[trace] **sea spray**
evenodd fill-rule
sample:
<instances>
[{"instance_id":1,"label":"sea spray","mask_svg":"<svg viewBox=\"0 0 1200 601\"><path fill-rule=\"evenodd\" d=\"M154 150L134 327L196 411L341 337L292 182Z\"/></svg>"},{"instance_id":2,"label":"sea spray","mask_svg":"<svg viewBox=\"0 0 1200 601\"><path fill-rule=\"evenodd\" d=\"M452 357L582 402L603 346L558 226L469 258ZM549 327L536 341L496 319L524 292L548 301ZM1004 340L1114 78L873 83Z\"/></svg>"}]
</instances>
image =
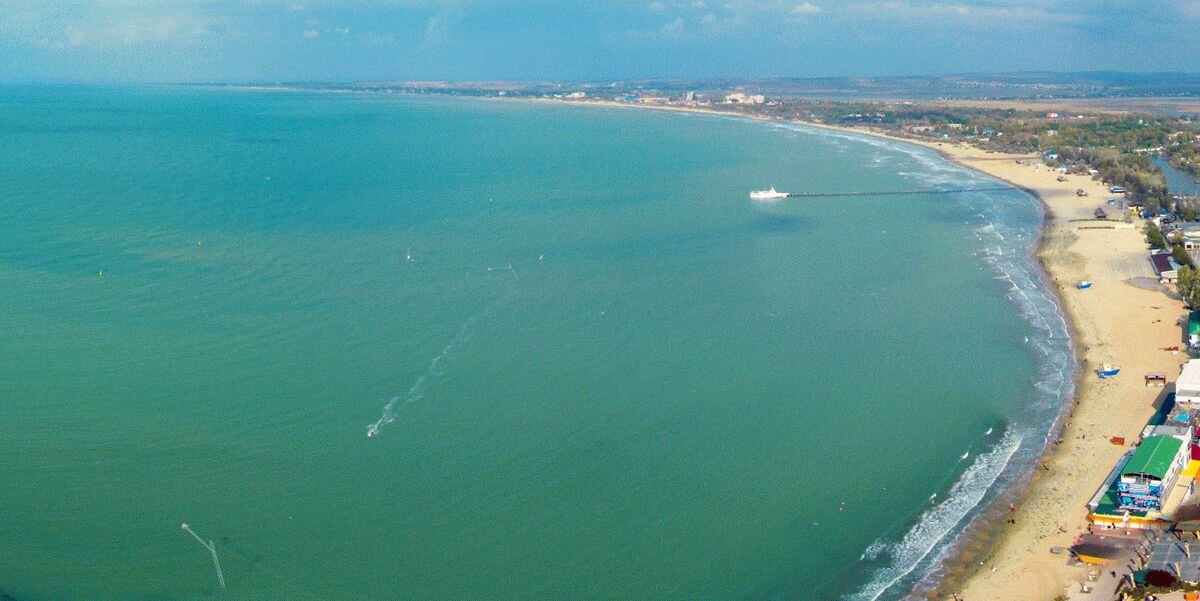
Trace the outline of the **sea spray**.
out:
<instances>
[{"instance_id":1,"label":"sea spray","mask_svg":"<svg viewBox=\"0 0 1200 601\"><path fill-rule=\"evenodd\" d=\"M900 540L891 543L876 541L863 554L863 560L885 562L876 572L874 578L859 591L848 598L854 601L875 601L920 567L922 563L984 499L991 485L1005 469L1020 446L1022 437L1007 429L1001 439L993 449L977 456L976 460L967 468L946 494L946 499L923 512L914 525Z\"/></svg>"}]
</instances>

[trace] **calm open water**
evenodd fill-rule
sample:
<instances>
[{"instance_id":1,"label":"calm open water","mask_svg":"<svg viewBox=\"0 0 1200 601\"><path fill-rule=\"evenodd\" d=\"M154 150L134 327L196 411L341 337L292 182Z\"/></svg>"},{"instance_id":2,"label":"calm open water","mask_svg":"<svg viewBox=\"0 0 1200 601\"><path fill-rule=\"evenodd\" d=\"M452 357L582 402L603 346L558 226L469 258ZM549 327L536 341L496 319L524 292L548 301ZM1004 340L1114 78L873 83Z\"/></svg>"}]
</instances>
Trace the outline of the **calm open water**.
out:
<instances>
[{"instance_id":1,"label":"calm open water","mask_svg":"<svg viewBox=\"0 0 1200 601\"><path fill-rule=\"evenodd\" d=\"M1040 206L1023 192L809 199L756 206L746 192L771 185L793 191L953 188L996 183L944 162L928 151L857 137L719 117L453 99L157 88L0 87L0 351L0 591L24 600L201 599L221 596L209 552L179 527L183 521L216 544L231 599L893 599L932 571L974 510L1030 464L1072 383L1065 324L1028 258L1042 221Z\"/></svg>"}]
</instances>

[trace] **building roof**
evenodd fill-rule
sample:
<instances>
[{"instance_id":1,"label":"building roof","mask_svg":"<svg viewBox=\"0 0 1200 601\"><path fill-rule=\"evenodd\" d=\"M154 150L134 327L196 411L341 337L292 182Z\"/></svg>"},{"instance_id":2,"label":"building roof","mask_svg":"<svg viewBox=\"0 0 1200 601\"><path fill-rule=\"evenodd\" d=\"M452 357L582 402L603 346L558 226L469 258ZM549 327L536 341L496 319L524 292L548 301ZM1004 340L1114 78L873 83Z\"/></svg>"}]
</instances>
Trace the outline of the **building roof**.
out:
<instances>
[{"instance_id":1,"label":"building roof","mask_svg":"<svg viewBox=\"0 0 1200 601\"><path fill-rule=\"evenodd\" d=\"M1158 435L1149 437L1144 440L1121 472L1122 476L1141 474L1154 477L1160 480L1165 478L1181 447L1184 442L1172 436Z\"/></svg>"},{"instance_id":2,"label":"building roof","mask_svg":"<svg viewBox=\"0 0 1200 601\"><path fill-rule=\"evenodd\" d=\"M1177 269L1177 267L1172 264L1170 253L1154 253L1149 256L1154 270L1157 275L1160 275L1165 272Z\"/></svg>"},{"instance_id":3,"label":"building roof","mask_svg":"<svg viewBox=\"0 0 1200 601\"><path fill-rule=\"evenodd\" d=\"M1194 397L1200 394L1200 360L1194 359L1185 363L1179 376L1176 381L1176 390L1177 400L1180 395L1188 397Z\"/></svg>"}]
</instances>

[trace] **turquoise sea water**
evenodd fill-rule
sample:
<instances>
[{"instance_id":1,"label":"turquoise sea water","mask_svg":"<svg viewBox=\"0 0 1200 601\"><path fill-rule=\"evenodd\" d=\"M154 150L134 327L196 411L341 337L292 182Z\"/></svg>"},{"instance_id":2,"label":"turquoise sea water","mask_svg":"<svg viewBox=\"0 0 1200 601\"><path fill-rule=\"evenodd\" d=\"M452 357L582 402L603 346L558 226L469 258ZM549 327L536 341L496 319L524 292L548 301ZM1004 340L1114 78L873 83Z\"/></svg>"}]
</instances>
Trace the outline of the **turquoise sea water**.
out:
<instances>
[{"instance_id":1,"label":"turquoise sea water","mask_svg":"<svg viewBox=\"0 0 1200 601\"><path fill-rule=\"evenodd\" d=\"M813 199L754 205L747 190L878 190L996 185L921 150L858 137L708 116L451 99L159 88L13 87L0 89L0 429L0 591L21 600L221 598L210 556L179 524L215 541L231 599L893 599L928 577L974 510L1029 465L1071 384L1065 328L1028 258L1042 218L1036 201L1021 192Z\"/></svg>"}]
</instances>

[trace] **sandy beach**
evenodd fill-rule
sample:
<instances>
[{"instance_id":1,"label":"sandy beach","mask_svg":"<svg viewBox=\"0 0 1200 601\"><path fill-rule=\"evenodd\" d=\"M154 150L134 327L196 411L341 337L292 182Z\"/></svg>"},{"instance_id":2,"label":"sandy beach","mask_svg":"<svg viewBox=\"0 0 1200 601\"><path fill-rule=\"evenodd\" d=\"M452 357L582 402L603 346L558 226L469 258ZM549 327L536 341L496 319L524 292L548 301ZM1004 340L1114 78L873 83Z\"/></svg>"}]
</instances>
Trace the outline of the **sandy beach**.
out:
<instances>
[{"instance_id":1,"label":"sandy beach","mask_svg":"<svg viewBox=\"0 0 1200 601\"><path fill-rule=\"evenodd\" d=\"M1093 211L1110 196L1103 185L1086 176L1068 176L1065 182L1056 181L1059 173L1028 157L990 152L958 144L935 144L905 140L934 148L954 162L1004 180L1035 193L1045 205L1046 221L1038 256L1049 278L1054 282L1072 326L1075 347L1082 366L1076 397L1067 417L1061 444L1051 446L1029 485L1015 503L1017 508L997 524L977 527L971 534L984 542L964 549L965 555L936 597L948 598L955 592L961 601L1043 601L1079 588L1076 583L1086 578L1083 568L1068 566L1066 554L1051 554L1051 546L1067 547L1087 526L1087 503L1119 457L1128 449L1109 441L1115 436L1134 442L1165 389L1144 387L1142 376L1147 372L1165 371L1172 379L1186 359L1184 354L1163 349L1181 344L1181 329L1176 323L1186 309L1155 286L1140 220L1121 226L1122 214L1111 215L1112 229L1093 220ZM1092 370L1103 363L1121 366L1121 377L1100 381ZM1074 285L1084 279L1095 283L1090 290L1078 290ZM1080 187L1091 194L1085 197L1075 195ZM1009 513L1006 506L990 513Z\"/></svg>"},{"instance_id":2,"label":"sandy beach","mask_svg":"<svg viewBox=\"0 0 1200 601\"><path fill-rule=\"evenodd\" d=\"M1093 212L1109 195L1102 184L1084 176L1068 176L1065 182L1056 181L1059 173L1025 157L988 152L963 145L922 143L935 148L950 160L1032 191L1045 203L1046 221L1038 256L1055 285L1073 327L1074 344L1082 366L1076 398L1067 418L1061 444L1052 446L1010 516L1016 524L991 525L993 532L974 532L988 542L959 562L959 568L969 561L974 569L948 581L938 596L946 599L954 591L962 601L1042 601L1078 588L1075 584L1085 578L1084 569L1067 565L1067 555L1050 553L1051 546L1067 547L1087 527L1087 502L1128 446L1116 446L1109 440L1115 436L1134 442L1165 389L1145 387L1141 377L1148 372L1167 372L1172 379L1187 356L1163 349L1181 344L1181 329L1176 323L1186 309L1155 286L1140 220L1110 229L1093 220ZM1124 370L1119 378L1100 381L1092 370L1103 363L1118 365ZM1084 279L1095 283L1090 290L1078 290L1074 285ZM1075 195L1080 187L1091 194L1085 197ZM1119 213L1109 220L1122 224Z\"/></svg>"},{"instance_id":3,"label":"sandy beach","mask_svg":"<svg viewBox=\"0 0 1200 601\"><path fill-rule=\"evenodd\" d=\"M1145 387L1141 376L1149 372L1167 372L1173 379L1186 355L1163 349L1181 344L1181 329L1176 323L1186 309L1155 286L1140 219L1124 225L1121 214L1112 215L1113 227L1094 222L1092 212L1110 196L1103 185L1086 176L1070 175L1062 183L1056 180L1060 174L1028 156L995 153L960 144L941 144L896 137L863 128L831 128L886 137L933 148L951 161L998 178L1036 194L1045 205L1046 220L1038 256L1049 278L1054 282L1073 328L1074 344L1082 367L1076 394L1060 444L1052 445L1023 493L1012 491L990 515L1008 514L1007 502L1015 498L1016 511L969 530L958 560L936 597L948 598L955 592L962 601L1044 601L1078 588L1076 583L1086 578L1083 568L1069 566L1067 554L1051 554L1051 547L1068 547L1087 526L1087 503L1119 457L1129 448L1110 443L1114 435L1135 442L1164 389ZM1100 381L1091 369L1105 363L1119 365L1123 371L1119 378ZM1081 279L1094 282L1092 289L1081 291L1074 287ZM1080 187L1091 194L1085 197L1075 195Z\"/></svg>"},{"instance_id":4,"label":"sandy beach","mask_svg":"<svg viewBox=\"0 0 1200 601\"><path fill-rule=\"evenodd\" d=\"M809 126L879 136L932 148L949 160L1028 190L1044 203L1046 219L1037 255L1049 279L1054 283L1071 326L1076 353L1081 366L1076 395L1064 420L1061 444L1052 444L1022 491L1008 490L965 534L947 568L947 577L931 598L950 599L955 593L960 601L1045 601L1078 589L1086 576L1084 568L1069 566L1067 553L1052 554L1051 547L1069 547L1077 536L1087 530L1087 503L1120 457L1136 439L1166 389L1145 387L1141 376L1150 372L1166 372L1172 381L1186 359L1185 354L1164 349L1182 344L1178 320L1187 310L1159 287L1150 267L1140 218L1126 223L1122 213L1104 202L1111 196L1104 185L1086 176L1070 175L1063 181L1037 157L990 152L966 145L916 140L866 128L803 123ZM681 111L756 118L749 115L687 107L641 106L599 100L579 104ZM1100 381L1094 367L1107 363L1122 367L1121 377ZM1110 213L1109 223L1095 221L1093 211L1101 205ZM1090 290L1077 290L1076 284L1083 279L1095 283ZM1111 437L1125 437L1126 446L1113 445ZM1077 188L1089 192L1089 196L1077 197Z\"/></svg>"}]
</instances>

